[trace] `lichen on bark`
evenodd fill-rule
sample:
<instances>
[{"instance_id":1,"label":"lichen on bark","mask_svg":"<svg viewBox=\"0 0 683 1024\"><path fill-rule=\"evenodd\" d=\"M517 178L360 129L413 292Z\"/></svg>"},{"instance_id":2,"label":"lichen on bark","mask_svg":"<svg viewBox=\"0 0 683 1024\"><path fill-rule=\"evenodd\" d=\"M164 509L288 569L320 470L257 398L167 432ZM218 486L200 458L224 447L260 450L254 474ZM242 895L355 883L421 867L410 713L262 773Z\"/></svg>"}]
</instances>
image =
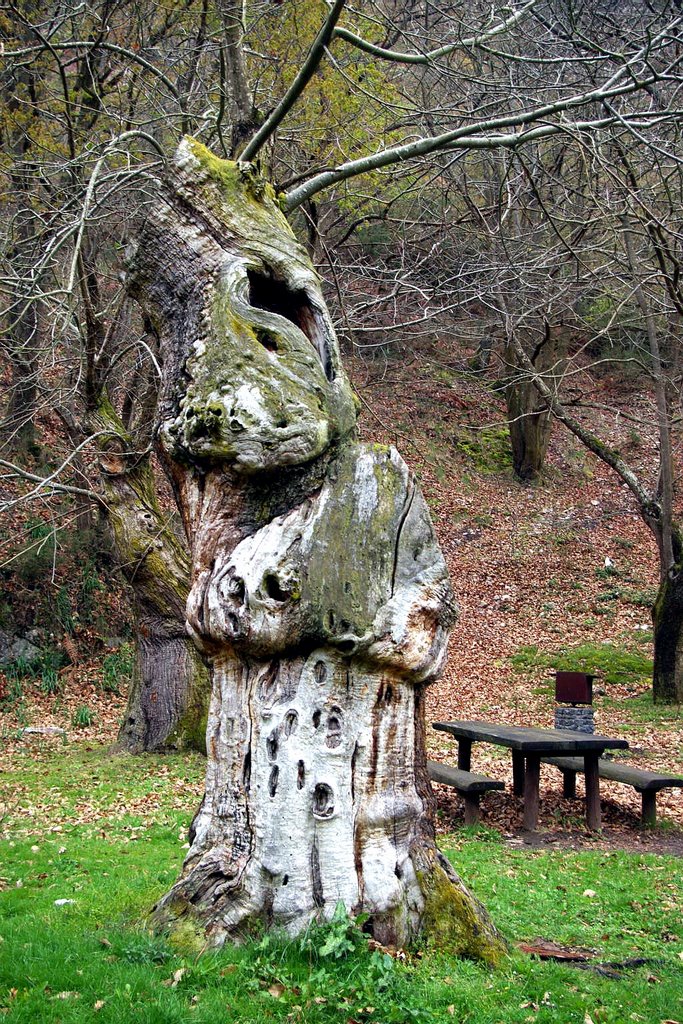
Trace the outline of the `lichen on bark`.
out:
<instances>
[{"instance_id":1,"label":"lichen on bark","mask_svg":"<svg viewBox=\"0 0 683 1024\"><path fill-rule=\"evenodd\" d=\"M212 670L213 688L207 731L207 783L182 876L154 910L158 926L202 931L208 946L239 939L266 925L298 933L314 918L331 918L340 899L351 914L366 912L375 938L398 946L421 941L430 927L456 952L495 961L504 945L482 907L440 860L435 845L425 758L424 689L441 671L455 606L444 561L420 490L396 450L356 442L356 406L316 274L278 207L272 190L251 168L219 160L194 141L185 139L176 156L174 175L142 230L131 265L130 286L158 331L164 374L159 435L160 453L173 479L191 544L192 574L187 606L188 627Z\"/></svg>"}]
</instances>

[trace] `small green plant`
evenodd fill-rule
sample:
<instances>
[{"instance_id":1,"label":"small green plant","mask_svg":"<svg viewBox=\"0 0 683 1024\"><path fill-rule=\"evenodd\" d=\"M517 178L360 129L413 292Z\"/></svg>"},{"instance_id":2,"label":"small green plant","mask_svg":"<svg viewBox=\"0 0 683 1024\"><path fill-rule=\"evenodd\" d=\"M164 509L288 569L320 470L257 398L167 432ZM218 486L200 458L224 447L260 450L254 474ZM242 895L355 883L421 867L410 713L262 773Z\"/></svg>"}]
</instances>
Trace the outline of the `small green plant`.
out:
<instances>
[{"instance_id":1,"label":"small green plant","mask_svg":"<svg viewBox=\"0 0 683 1024\"><path fill-rule=\"evenodd\" d=\"M173 957L173 953L164 937L141 931L122 936L121 941L112 945L112 954L129 964L150 965L157 965L165 963Z\"/></svg>"},{"instance_id":2,"label":"small green plant","mask_svg":"<svg viewBox=\"0 0 683 1024\"><path fill-rule=\"evenodd\" d=\"M130 680L134 665L134 652L131 643L123 643L119 650L105 656L102 663L102 691L119 695L121 686Z\"/></svg>"},{"instance_id":3,"label":"small green plant","mask_svg":"<svg viewBox=\"0 0 683 1024\"><path fill-rule=\"evenodd\" d=\"M74 728L87 728L94 724L95 720L95 713L86 705L80 705L73 713L71 721Z\"/></svg>"},{"instance_id":4,"label":"small green plant","mask_svg":"<svg viewBox=\"0 0 683 1024\"><path fill-rule=\"evenodd\" d=\"M42 692L49 695L53 695L61 692L62 687L59 675L59 670L65 661L61 652L52 649L48 649L42 653L41 657L32 667L35 674L40 673L40 678L39 687Z\"/></svg>"},{"instance_id":5,"label":"small green plant","mask_svg":"<svg viewBox=\"0 0 683 1024\"><path fill-rule=\"evenodd\" d=\"M41 692L47 695L53 695L61 692L61 685L57 670L49 668L44 670L41 676L40 687Z\"/></svg>"},{"instance_id":6,"label":"small green plant","mask_svg":"<svg viewBox=\"0 0 683 1024\"><path fill-rule=\"evenodd\" d=\"M610 588L597 595L596 600L601 602L610 601L617 601L622 595L622 591L618 588Z\"/></svg>"},{"instance_id":7,"label":"small green plant","mask_svg":"<svg viewBox=\"0 0 683 1024\"><path fill-rule=\"evenodd\" d=\"M620 593L623 600L630 604L641 607L652 608L655 602L657 591L655 587L642 590L633 590L623 589Z\"/></svg>"},{"instance_id":8,"label":"small green plant","mask_svg":"<svg viewBox=\"0 0 683 1024\"><path fill-rule=\"evenodd\" d=\"M317 955L322 959L329 958L338 959L358 951L367 941L360 929L367 919L367 915L361 915L357 920L350 917L343 902L339 901L336 905L333 917L327 922L310 926L299 941L299 947L302 952L317 951Z\"/></svg>"},{"instance_id":9,"label":"small green plant","mask_svg":"<svg viewBox=\"0 0 683 1024\"><path fill-rule=\"evenodd\" d=\"M607 565L595 569L595 576L599 579L604 580L619 577L620 572L615 565Z\"/></svg>"},{"instance_id":10,"label":"small green plant","mask_svg":"<svg viewBox=\"0 0 683 1024\"><path fill-rule=\"evenodd\" d=\"M82 572L78 597L79 614L83 622L92 623L97 617L98 606L97 595L104 592L106 588L98 574L96 565L92 559L88 559L82 568Z\"/></svg>"},{"instance_id":11,"label":"small green plant","mask_svg":"<svg viewBox=\"0 0 683 1024\"><path fill-rule=\"evenodd\" d=\"M75 624L69 588L64 585L59 588L53 600L53 611L55 618L64 631L71 636L75 628Z\"/></svg>"}]
</instances>

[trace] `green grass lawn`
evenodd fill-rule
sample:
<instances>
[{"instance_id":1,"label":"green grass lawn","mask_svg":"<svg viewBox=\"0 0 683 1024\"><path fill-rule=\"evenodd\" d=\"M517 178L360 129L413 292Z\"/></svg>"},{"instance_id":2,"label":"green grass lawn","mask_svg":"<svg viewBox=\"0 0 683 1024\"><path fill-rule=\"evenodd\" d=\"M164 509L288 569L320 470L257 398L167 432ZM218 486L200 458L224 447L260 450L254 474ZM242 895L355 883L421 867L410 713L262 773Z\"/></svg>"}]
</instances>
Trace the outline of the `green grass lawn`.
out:
<instances>
[{"instance_id":1,"label":"green grass lawn","mask_svg":"<svg viewBox=\"0 0 683 1024\"><path fill-rule=\"evenodd\" d=\"M568 966L541 962L515 951L495 973L477 964L449 959L433 949L402 961L367 949L364 937L343 920L291 942L271 935L239 948L197 956L145 931L144 915L175 878L184 854L185 834L203 772L200 758L107 758L103 751L72 748L21 753L0 777L6 806L0 846L0 1014L7 1022L125 1022L221 1024L273 1021L348 1022L549 1022L642 1022L683 1021L683 938L680 861L675 858L599 852L538 851L507 847L494 832L463 830L442 843L461 875L485 903L512 944L538 937L597 950L601 962L644 957L652 962L624 972L618 980Z\"/></svg>"}]
</instances>

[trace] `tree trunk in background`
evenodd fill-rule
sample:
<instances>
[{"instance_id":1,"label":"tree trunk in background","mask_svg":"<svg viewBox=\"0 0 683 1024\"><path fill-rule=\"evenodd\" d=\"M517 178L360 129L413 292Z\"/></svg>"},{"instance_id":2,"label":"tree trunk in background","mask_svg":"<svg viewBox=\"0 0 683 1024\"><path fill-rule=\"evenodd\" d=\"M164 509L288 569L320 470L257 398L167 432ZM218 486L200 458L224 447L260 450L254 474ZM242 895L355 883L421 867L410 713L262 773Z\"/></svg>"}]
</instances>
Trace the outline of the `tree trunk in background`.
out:
<instances>
[{"instance_id":1,"label":"tree trunk in background","mask_svg":"<svg viewBox=\"0 0 683 1024\"><path fill-rule=\"evenodd\" d=\"M534 480L543 469L552 427L552 415L525 368L519 365L513 345L507 344L504 357L508 368L508 382L505 388L508 424L512 451L514 471L519 480L526 482ZM530 356L534 369L540 373L561 376L564 347L564 331L562 327L553 328L546 324L545 336Z\"/></svg>"},{"instance_id":2,"label":"tree trunk in background","mask_svg":"<svg viewBox=\"0 0 683 1024\"><path fill-rule=\"evenodd\" d=\"M156 500L154 476L148 457L135 456L133 443L111 405L104 399L93 418L93 427L112 432L100 440L99 462L108 522L120 568L131 589L136 635L136 658L126 711L114 749L134 753L188 748L206 752L206 726L210 689L209 673L185 627L185 605L189 588L189 555L167 522Z\"/></svg>"},{"instance_id":3,"label":"tree trunk in background","mask_svg":"<svg viewBox=\"0 0 683 1024\"><path fill-rule=\"evenodd\" d=\"M284 927L294 935L315 918L331 918L340 900L350 913L368 913L368 927L381 942L404 945L421 935L452 951L496 961L506 947L479 903L470 895L435 846L425 752L424 691L443 663L454 607L447 574L422 496L395 450L355 443L356 410L316 275L275 202L273 191L250 167L219 160L191 139L178 147L174 179L145 224L131 266L131 288L158 331L163 365L160 447L176 489L192 546L192 576L187 619L213 670L213 691L209 715L206 793L181 878L155 909L156 923L196 934L201 947L250 934L255 927Z\"/></svg>"},{"instance_id":4,"label":"tree trunk in background","mask_svg":"<svg viewBox=\"0 0 683 1024\"><path fill-rule=\"evenodd\" d=\"M679 528L674 524L672 531L674 565L664 575L652 610L654 643L653 698L656 703L683 703L683 540Z\"/></svg>"},{"instance_id":5,"label":"tree trunk in background","mask_svg":"<svg viewBox=\"0 0 683 1024\"><path fill-rule=\"evenodd\" d=\"M11 379L7 403L0 426L0 447L7 453L27 453L36 445L35 419L38 394L37 369L37 358L29 352L32 348L37 351L37 343L34 330L28 322L16 324L13 331L13 342L10 347ZM35 307L31 307L25 315L25 320L32 317L35 312Z\"/></svg>"}]
</instances>

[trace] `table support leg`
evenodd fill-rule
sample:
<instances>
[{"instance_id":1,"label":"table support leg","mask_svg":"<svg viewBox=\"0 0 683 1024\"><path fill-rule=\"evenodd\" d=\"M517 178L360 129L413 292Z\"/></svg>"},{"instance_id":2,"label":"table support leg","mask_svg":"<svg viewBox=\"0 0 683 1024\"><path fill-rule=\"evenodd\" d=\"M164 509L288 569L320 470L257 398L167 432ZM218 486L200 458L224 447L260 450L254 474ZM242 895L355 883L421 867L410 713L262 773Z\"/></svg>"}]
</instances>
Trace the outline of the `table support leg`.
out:
<instances>
[{"instance_id":1,"label":"table support leg","mask_svg":"<svg viewBox=\"0 0 683 1024\"><path fill-rule=\"evenodd\" d=\"M480 819L480 793L469 793L464 795L464 802L465 806L464 813L464 820L466 825L470 825L478 823Z\"/></svg>"},{"instance_id":2,"label":"table support leg","mask_svg":"<svg viewBox=\"0 0 683 1024\"><path fill-rule=\"evenodd\" d=\"M512 755L513 781L513 794L517 796L523 796L524 792L524 756L521 751L513 750Z\"/></svg>"},{"instance_id":3,"label":"table support leg","mask_svg":"<svg viewBox=\"0 0 683 1024\"><path fill-rule=\"evenodd\" d=\"M641 794L642 798L642 815L641 822L643 826L654 827L656 823L656 805L657 791L642 790Z\"/></svg>"},{"instance_id":4,"label":"table support leg","mask_svg":"<svg viewBox=\"0 0 683 1024\"><path fill-rule=\"evenodd\" d=\"M563 794L565 798L576 799L576 772L572 771L563 771Z\"/></svg>"},{"instance_id":5,"label":"table support leg","mask_svg":"<svg viewBox=\"0 0 683 1024\"><path fill-rule=\"evenodd\" d=\"M458 746L458 768L465 771L471 771L471 758L472 742L470 739L460 738Z\"/></svg>"},{"instance_id":6,"label":"table support leg","mask_svg":"<svg viewBox=\"0 0 683 1024\"><path fill-rule=\"evenodd\" d=\"M601 826L601 816L598 761L600 756L596 753L586 753L584 759L584 768L586 799L586 819L589 830L599 830Z\"/></svg>"},{"instance_id":7,"label":"table support leg","mask_svg":"<svg viewBox=\"0 0 683 1024\"><path fill-rule=\"evenodd\" d=\"M536 754L527 754L526 759L526 764L524 780L524 803L523 822L524 828L530 831L535 830L538 821L539 805L540 756Z\"/></svg>"}]
</instances>

